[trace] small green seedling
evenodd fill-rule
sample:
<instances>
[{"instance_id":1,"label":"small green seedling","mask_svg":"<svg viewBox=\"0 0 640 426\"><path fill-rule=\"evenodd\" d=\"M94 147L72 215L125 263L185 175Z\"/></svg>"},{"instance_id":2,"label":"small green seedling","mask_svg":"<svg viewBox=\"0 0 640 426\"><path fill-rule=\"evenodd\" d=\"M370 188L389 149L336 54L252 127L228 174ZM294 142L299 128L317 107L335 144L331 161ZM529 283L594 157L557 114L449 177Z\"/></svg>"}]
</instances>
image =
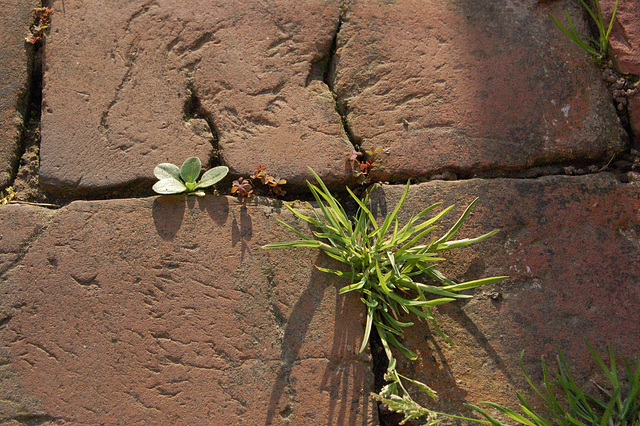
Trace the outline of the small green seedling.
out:
<instances>
[{"instance_id":1,"label":"small green seedling","mask_svg":"<svg viewBox=\"0 0 640 426\"><path fill-rule=\"evenodd\" d=\"M173 164L169 163L162 163L155 167L154 172L154 176L160 180L153 185L153 190L159 194L177 194L185 192L189 195L205 196L205 192L200 188L205 188L213 185L223 179L227 174L229 170L227 166L221 166L215 167L205 172L198 183L197 180L201 171L201 161L196 156L186 159L181 168Z\"/></svg>"}]
</instances>

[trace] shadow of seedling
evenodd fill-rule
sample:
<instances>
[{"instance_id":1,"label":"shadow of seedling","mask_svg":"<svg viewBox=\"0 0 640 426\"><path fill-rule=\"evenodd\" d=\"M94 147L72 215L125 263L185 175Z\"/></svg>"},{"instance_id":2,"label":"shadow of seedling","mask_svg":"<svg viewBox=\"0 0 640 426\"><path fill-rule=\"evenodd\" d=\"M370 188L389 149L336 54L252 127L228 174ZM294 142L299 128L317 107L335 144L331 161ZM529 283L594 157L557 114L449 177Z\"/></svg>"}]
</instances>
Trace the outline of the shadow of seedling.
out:
<instances>
[{"instance_id":1,"label":"shadow of seedling","mask_svg":"<svg viewBox=\"0 0 640 426\"><path fill-rule=\"evenodd\" d=\"M164 240L173 240L181 225L183 220L186 206L186 195L172 195L159 197L154 200L152 208L152 214L155 226L159 236Z\"/></svg>"}]
</instances>

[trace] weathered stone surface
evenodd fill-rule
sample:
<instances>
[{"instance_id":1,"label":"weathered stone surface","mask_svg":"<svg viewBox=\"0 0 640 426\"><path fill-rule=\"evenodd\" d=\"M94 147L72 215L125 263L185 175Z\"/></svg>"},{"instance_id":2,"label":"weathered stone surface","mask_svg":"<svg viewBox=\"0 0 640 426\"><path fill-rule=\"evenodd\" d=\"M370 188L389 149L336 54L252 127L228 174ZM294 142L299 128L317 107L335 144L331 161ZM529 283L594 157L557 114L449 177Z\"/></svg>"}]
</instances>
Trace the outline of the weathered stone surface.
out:
<instances>
[{"instance_id":1,"label":"weathered stone surface","mask_svg":"<svg viewBox=\"0 0 640 426\"><path fill-rule=\"evenodd\" d=\"M28 249L30 244L42 230L53 212L43 209L19 205L0 206L0 286L4 287L3 296L0 300L0 330L2 330L11 319L13 308L20 302L15 298L6 297L10 294L8 288L11 284L6 281L4 274L11 268L18 265L20 259ZM23 415L36 415L40 414L38 401L23 394L18 378L10 366L11 356L2 343L0 346L0 422Z\"/></svg>"},{"instance_id":2,"label":"weathered stone surface","mask_svg":"<svg viewBox=\"0 0 640 426\"><path fill-rule=\"evenodd\" d=\"M640 182L621 184L607 173L580 177L548 177L532 180L512 180L506 179L424 183L412 188L407 199L402 219L434 202L443 201L445 206L455 203L457 214L476 196L481 198L469 219L458 234L459 238L475 236L496 229L502 230L491 239L449 256L443 269L459 280L470 280L493 275L510 275L509 280L475 292L475 297L468 302L442 306L437 316L443 329L457 344L452 348L439 339L425 339L431 333L427 325L416 325L408 332L406 341L420 356L419 362L402 361L400 369L434 386L441 396L439 407L448 411L464 410L462 402L494 401L516 407L515 390L528 390L518 365L519 354L524 350L525 367L537 384L541 379L540 356L555 360L556 345L560 346L581 382L597 372L582 340L587 339L602 353L609 341L619 355L635 356L640 350L640 312L637 308L640 302L640 217ZM393 208L401 193L401 188L384 186L378 191L379 211ZM440 228L443 233L455 219L453 215Z\"/></svg>"},{"instance_id":3,"label":"weathered stone surface","mask_svg":"<svg viewBox=\"0 0 640 426\"><path fill-rule=\"evenodd\" d=\"M232 175L249 174L258 164L266 164L272 174L288 180L290 185L302 184L311 175L306 167L311 166L331 183L343 182L351 176L345 165L344 152L351 148L329 89L322 81L323 69L338 22L342 2L317 0L302 2L287 1L267 4L257 0L244 2L200 1L184 3L138 0L120 4L102 1L88 3L77 0L65 0L66 14L56 14L47 46L43 117L41 183L52 191L70 190L91 191L152 181L152 168L160 162L180 163L187 157L197 154L206 165L219 144L221 162L230 167ZM190 109L194 119L185 114L185 104Z\"/></svg>"},{"instance_id":4,"label":"weathered stone surface","mask_svg":"<svg viewBox=\"0 0 640 426\"><path fill-rule=\"evenodd\" d=\"M609 39L610 43L612 56L619 71L625 74L631 74L640 76L640 2L619 0L617 9L615 22ZM606 24L608 25L610 21L616 1L614 0L601 0L600 2Z\"/></svg>"},{"instance_id":5,"label":"weathered stone surface","mask_svg":"<svg viewBox=\"0 0 640 426\"><path fill-rule=\"evenodd\" d=\"M552 2L500 0L359 1L352 2L338 36L334 89L355 137L360 139L364 148L387 147L386 153L378 154L373 175L380 179L401 179L417 175L426 176L445 171L468 173L492 169L510 170L563 161L603 159L608 151L619 151L624 147L625 136L599 72L586 55L555 27L548 15L563 16L565 9L570 9L580 30L585 30L579 10L569 1Z\"/></svg>"},{"instance_id":6,"label":"weathered stone surface","mask_svg":"<svg viewBox=\"0 0 640 426\"><path fill-rule=\"evenodd\" d=\"M28 94L28 57L25 51L25 38L28 34L29 26L33 21L33 8L39 5L39 2L34 0L18 2L6 0L0 0L0 8L3 12L0 18L0 70L0 187L6 186L10 181L18 160L19 147L21 128L24 122L24 115L26 108L26 98Z\"/></svg>"},{"instance_id":7,"label":"weathered stone surface","mask_svg":"<svg viewBox=\"0 0 640 426\"><path fill-rule=\"evenodd\" d=\"M292 239L291 233L275 221L277 217L293 223L292 215L281 211L280 204L243 206L231 197L175 197L95 202L76 202L58 211L45 232L33 244L19 266L6 275L1 298L14 298L12 318L0 332L1 340L12 356L10 367L18 377L23 394L40 401L40 418L75 424L365 424L375 423L375 408L368 398L373 379L368 355L357 354L363 329L363 312L357 297L338 297L334 280L314 268L328 261L313 250L261 250L264 243Z\"/></svg>"},{"instance_id":8,"label":"weathered stone surface","mask_svg":"<svg viewBox=\"0 0 640 426\"><path fill-rule=\"evenodd\" d=\"M22 205L6 205L0 207L0 276L6 272L19 258L27 249L32 238L41 231L42 228L52 213L48 210Z\"/></svg>"}]
</instances>

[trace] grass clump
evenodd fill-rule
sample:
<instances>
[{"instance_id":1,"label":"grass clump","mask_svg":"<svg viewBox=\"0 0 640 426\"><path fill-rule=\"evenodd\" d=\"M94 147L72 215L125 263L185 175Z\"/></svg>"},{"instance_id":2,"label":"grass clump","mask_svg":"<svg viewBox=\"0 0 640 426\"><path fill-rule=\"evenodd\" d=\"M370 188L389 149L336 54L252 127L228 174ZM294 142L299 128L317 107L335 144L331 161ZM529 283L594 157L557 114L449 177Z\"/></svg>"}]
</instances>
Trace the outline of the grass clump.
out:
<instances>
[{"instance_id":1,"label":"grass clump","mask_svg":"<svg viewBox=\"0 0 640 426\"><path fill-rule=\"evenodd\" d=\"M440 237L431 237L437 221L454 207L449 207L429 218L424 218L442 203L435 203L410 218L405 225L400 226L397 216L408 194L409 182L396 208L379 224L369 206L369 191L362 200L347 188L348 193L358 205L357 213L351 218L312 169L318 185L307 183L319 206L322 216L313 209L313 216L308 216L285 204L292 213L315 228L311 237L280 221L285 226L299 236L299 240L265 245L263 248L308 247L321 249L330 257L346 265L346 270L317 267L321 271L334 274L348 280L349 284L341 288L339 294L358 291L367 313L361 352L365 350L371 332L378 333L389 362L385 378L388 383L375 398L394 410L405 414L405 420L427 417L428 424L436 424L443 416L456 417L447 414L434 412L421 406L412 399L404 385L411 383L435 399L437 394L425 384L402 375L397 370L394 349L410 360L417 360L417 355L403 344L403 330L415 323L401 319L406 314L412 314L430 321L437 332L447 341L452 342L440 329L432 310L435 306L473 297L461 292L484 285L501 281L507 277L491 277L457 284L435 268L436 263L443 260L442 253L449 250L464 247L488 238L498 231L493 231L475 238L452 240L478 199L473 201L449 231Z\"/></svg>"},{"instance_id":2,"label":"grass clump","mask_svg":"<svg viewBox=\"0 0 640 426\"><path fill-rule=\"evenodd\" d=\"M520 365L527 382L544 403L543 412L536 412L522 394L516 394L519 400L521 413L493 402L483 402L479 404L493 408L520 424L530 426L640 426L640 355L634 366L623 358L626 380L623 380L617 366L614 352L609 344L609 364L608 366L585 339L586 345L591 355L602 371L608 382L605 386L597 385L601 395L597 397L589 394L581 387L577 385L559 348L557 358L558 369L555 380L550 380L548 370L544 358L542 359L543 381L543 388L539 389L534 385L524 369L523 362L524 351L520 359ZM507 426L477 406L467 404L467 406L484 416L495 426Z\"/></svg>"}]
</instances>

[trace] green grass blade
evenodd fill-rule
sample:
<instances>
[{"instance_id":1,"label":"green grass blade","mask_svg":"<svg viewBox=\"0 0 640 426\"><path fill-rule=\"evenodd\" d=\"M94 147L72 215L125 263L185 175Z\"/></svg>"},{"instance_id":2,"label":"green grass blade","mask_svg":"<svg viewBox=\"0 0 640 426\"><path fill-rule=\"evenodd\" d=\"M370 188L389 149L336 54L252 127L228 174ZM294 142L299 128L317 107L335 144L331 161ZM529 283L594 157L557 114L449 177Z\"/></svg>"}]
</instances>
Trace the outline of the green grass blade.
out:
<instances>
[{"instance_id":1,"label":"green grass blade","mask_svg":"<svg viewBox=\"0 0 640 426\"><path fill-rule=\"evenodd\" d=\"M317 269L323 272L330 273L338 276L344 278L352 279L354 277L352 273L350 272L346 272L339 270L327 268L320 267L315 265L316 269Z\"/></svg>"},{"instance_id":2,"label":"green grass blade","mask_svg":"<svg viewBox=\"0 0 640 426\"><path fill-rule=\"evenodd\" d=\"M502 423L488 414L487 412L483 410L479 407L471 404L464 404L466 407L480 414L489 420L490 424L494 426L510 426L503 423Z\"/></svg>"},{"instance_id":3,"label":"green grass blade","mask_svg":"<svg viewBox=\"0 0 640 426\"><path fill-rule=\"evenodd\" d=\"M435 400L437 400L437 394L435 391L425 384L419 381L412 379L400 374L397 374L401 377L407 381L417 386L430 397Z\"/></svg>"},{"instance_id":4,"label":"green grass blade","mask_svg":"<svg viewBox=\"0 0 640 426\"><path fill-rule=\"evenodd\" d=\"M470 281L464 282L459 284L442 287L443 290L462 291L464 290L476 288L480 286L494 283L502 281L508 278L508 276L498 276L494 277L489 277L481 279Z\"/></svg>"},{"instance_id":5,"label":"green grass blade","mask_svg":"<svg viewBox=\"0 0 640 426\"><path fill-rule=\"evenodd\" d=\"M429 300L409 300L391 292L387 296L392 299L404 306L420 306L429 307L448 303L455 300L455 298L441 298Z\"/></svg>"},{"instance_id":6,"label":"green grass blade","mask_svg":"<svg viewBox=\"0 0 640 426\"><path fill-rule=\"evenodd\" d=\"M389 324L396 328L398 330L402 329L401 328L413 326L415 324L412 322L403 322L399 321L394 318L388 313L383 310L380 311L383 316L385 321Z\"/></svg>"},{"instance_id":7,"label":"green grass blade","mask_svg":"<svg viewBox=\"0 0 640 426\"><path fill-rule=\"evenodd\" d=\"M356 202L359 206L362 212L363 212L368 216L371 223L371 224L375 226L375 229L377 229L377 225L375 217L365 203L358 198L351 190L350 188L346 187L347 191L350 195Z\"/></svg>"},{"instance_id":8,"label":"green grass blade","mask_svg":"<svg viewBox=\"0 0 640 426\"><path fill-rule=\"evenodd\" d=\"M541 426L534 424L531 420L526 418L513 410L496 403L488 402L481 402L480 404L488 406L493 408L499 411L503 414L517 421L522 424L529 426Z\"/></svg>"},{"instance_id":9,"label":"green grass blade","mask_svg":"<svg viewBox=\"0 0 640 426\"><path fill-rule=\"evenodd\" d=\"M471 210L478 200L476 197L468 206L460 217L456 222L443 237L436 241L436 245L447 242L455 235L462 225L470 213Z\"/></svg>"},{"instance_id":10,"label":"green grass blade","mask_svg":"<svg viewBox=\"0 0 640 426\"><path fill-rule=\"evenodd\" d=\"M325 252L328 256L339 261L343 263L350 264L342 254L335 254L331 252Z\"/></svg>"},{"instance_id":11,"label":"green grass blade","mask_svg":"<svg viewBox=\"0 0 640 426\"><path fill-rule=\"evenodd\" d=\"M616 0L612 16L606 32L604 38L608 46L609 37L615 20L615 18L617 13L618 5L618 0Z\"/></svg>"},{"instance_id":12,"label":"green grass blade","mask_svg":"<svg viewBox=\"0 0 640 426\"><path fill-rule=\"evenodd\" d=\"M342 227L343 225L340 220L339 215L336 211L322 201L324 195L319 188L312 184L308 183L308 185L322 212L325 219L333 228L336 233L346 236Z\"/></svg>"},{"instance_id":13,"label":"green grass blade","mask_svg":"<svg viewBox=\"0 0 640 426\"><path fill-rule=\"evenodd\" d=\"M402 196L391 214L386 217L384 222L380 229L380 236L382 237L385 235L391 224L395 219L408 194L410 185L410 181L408 181Z\"/></svg>"},{"instance_id":14,"label":"green grass blade","mask_svg":"<svg viewBox=\"0 0 640 426\"><path fill-rule=\"evenodd\" d=\"M323 225L322 223L315 219L305 215L296 210L288 204L284 204L285 207L292 213L296 216L305 221L312 224L313 225L319 227L320 229ZM282 223L284 222L279 221Z\"/></svg>"},{"instance_id":15,"label":"green grass blade","mask_svg":"<svg viewBox=\"0 0 640 426\"><path fill-rule=\"evenodd\" d=\"M297 230L288 224L278 219L277 220L278 222L296 234L303 239L313 240L312 238L308 236Z\"/></svg>"},{"instance_id":16,"label":"green grass blade","mask_svg":"<svg viewBox=\"0 0 640 426\"><path fill-rule=\"evenodd\" d=\"M361 353L365 350L367 343L368 345L370 335L373 318L375 311L372 307L368 306L367 309L367 317L365 326L365 330L362 343L360 348L359 351Z\"/></svg>"},{"instance_id":17,"label":"green grass blade","mask_svg":"<svg viewBox=\"0 0 640 426\"><path fill-rule=\"evenodd\" d=\"M457 298L461 295L448 291L444 290L442 287L438 287L414 282L411 280L403 280L398 283L406 288L413 289L421 292L425 292L442 296L453 298Z\"/></svg>"},{"instance_id":18,"label":"green grass blade","mask_svg":"<svg viewBox=\"0 0 640 426\"><path fill-rule=\"evenodd\" d=\"M418 308L411 306L408 307L408 308L410 312L411 312L420 317L424 318L428 320L434 320L434 317L422 311Z\"/></svg>"},{"instance_id":19,"label":"green grass blade","mask_svg":"<svg viewBox=\"0 0 640 426\"><path fill-rule=\"evenodd\" d=\"M495 230L478 237L452 241L443 242L439 243L437 241L435 244L434 251L451 250L449 249L459 248L471 245L477 243L486 239L494 235L499 232L499 230Z\"/></svg>"},{"instance_id":20,"label":"green grass blade","mask_svg":"<svg viewBox=\"0 0 640 426\"><path fill-rule=\"evenodd\" d=\"M635 410L635 417L640 421L640 409L637 405L639 401L637 399L640 394L640 355L639 353L635 369L635 371L631 371L631 368L627 366L628 375L629 381L629 390L628 395L625 401L624 408L621 413L621 417L624 418L628 417L631 412Z\"/></svg>"},{"instance_id":21,"label":"green grass blade","mask_svg":"<svg viewBox=\"0 0 640 426\"><path fill-rule=\"evenodd\" d=\"M265 249L277 248L300 247L306 247L319 248L322 243L316 240L296 240L294 241L285 242L277 243L271 243L261 247Z\"/></svg>"},{"instance_id":22,"label":"green grass blade","mask_svg":"<svg viewBox=\"0 0 640 426\"><path fill-rule=\"evenodd\" d=\"M345 228L350 229L350 223L343 208L332 195L320 177L309 167L309 169L312 173L323 190L321 192L318 188L318 193L326 200L329 205L335 212L336 216Z\"/></svg>"},{"instance_id":23,"label":"green grass blade","mask_svg":"<svg viewBox=\"0 0 640 426\"><path fill-rule=\"evenodd\" d=\"M410 360L416 360L417 358L417 354L416 354L401 343L397 340L393 334L388 334L387 332L386 336L389 343L390 344L400 351L404 356Z\"/></svg>"},{"instance_id":24,"label":"green grass blade","mask_svg":"<svg viewBox=\"0 0 640 426\"><path fill-rule=\"evenodd\" d=\"M586 43L584 43L576 33L570 31L563 26L553 15L549 15L552 19L556 25L569 39L580 48L597 57L600 56L593 48ZM571 22L570 17L569 20Z\"/></svg>"},{"instance_id":25,"label":"green grass blade","mask_svg":"<svg viewBox=\"0 0 640 426\"><path fill-rule=\"evenodd\" d=\"M392 333L401 337L405 336L404 335L402 331L395 329L381 322L374 320L373 322L376 327L379 327L383 329L388 332Z\"/></svg>"},{"instance_id":26,"label":"green grass blade","mask_svg":"<svg viewBox=\"0 0 640 426\"><path fill-rule=\"evenodd\" d=\"M360 290L364 287L365 283L364 281L359 281L359 282L342 287L339 291L339 294L344 294L351 291Z\"/></svg>"}]
</instances>

